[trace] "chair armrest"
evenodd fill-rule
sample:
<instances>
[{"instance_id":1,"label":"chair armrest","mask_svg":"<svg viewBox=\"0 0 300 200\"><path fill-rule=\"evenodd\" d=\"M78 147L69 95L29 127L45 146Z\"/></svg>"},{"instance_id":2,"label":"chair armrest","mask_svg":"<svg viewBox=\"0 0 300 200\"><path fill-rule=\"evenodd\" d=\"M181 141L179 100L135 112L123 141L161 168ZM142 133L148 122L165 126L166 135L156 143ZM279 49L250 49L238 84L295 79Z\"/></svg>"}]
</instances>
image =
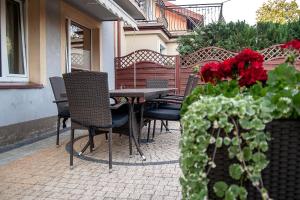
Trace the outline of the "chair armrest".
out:
<instances>
[{"instance_id":1,"label":"chair armrest","mask_svg":"<svg viewBox=\"0 0 300 200\"><path fill-rule=\"evenodd\" d=\"M113 105L110 106L110 109L115 110L116 110L123 106L124 105L128 105L128 102L120 102L120 103Z\"/></svg>"},{"instance_id":2,"label":"chair armrest","mask_svg":"<svg viewBox=\"0 0 300 200\"><path fill-rule=\"evenodd\" d=\"M184 96L178 95L179 96L175 95L171 95L173 96L165 96L160 98L162 99L166 99L177 100L182 101L184 98Z\"/></svg>"},{"instance_id":3,"label":"chair armrest","mask_svg":"<svg viewBox=\"0 0 300 200\"><path fill-rule=\"evenodd\" d=\"M60 103L68 102L68 99L63 99L61 100L56 100L52 102L55 103L57 104Z\"/></svg>"},{"instance_id":4,"label":"chair armrest","mask_svg":"<svg viewBox=\"0 0 300 200\"><path fill-rule=\"evenodd\" d=\"M156 98L158 99L153 99L148 101L148 102L157 103L169 103L178 104L182 104L183 101L174 99L170 99Z\"/></svg>"}]
</instances>

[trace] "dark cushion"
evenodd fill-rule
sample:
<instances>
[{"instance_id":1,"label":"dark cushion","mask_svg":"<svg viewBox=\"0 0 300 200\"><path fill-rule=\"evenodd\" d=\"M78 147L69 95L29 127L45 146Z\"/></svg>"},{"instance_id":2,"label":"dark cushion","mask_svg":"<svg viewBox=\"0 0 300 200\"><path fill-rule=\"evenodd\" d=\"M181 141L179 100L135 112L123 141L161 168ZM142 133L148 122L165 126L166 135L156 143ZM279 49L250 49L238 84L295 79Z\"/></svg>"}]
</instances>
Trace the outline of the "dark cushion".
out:
<instances>
[{"instance_id":1,"label":"dark cushion","mask_svg":"<svg viewBox=\"0 0 300 200\"><path fill-rule=\"evenodd\" d=\"M181 109L181 105L179 104L160 104L159 108L165 109L180 110Z\"/></svg>"},{"instance_id":2,"label":"dark cushion","mask_svg":"<svg viewBox=\"0 0 300 200\"><path fill-rule=\"evenodd\" d=\"M180 120L180 112L179 110L167 109L163 109L159 108L157 109L150 109L144 112L144 118L148 118L152 119L163 120L176 121Z\"/></svg>"},{"instance_id":3,"label":"dark cushion","mask_svg":"<svg viewBox=\"0 0 300 200\"><path fill-rule=\"evenodd\" d=\"M69 107L68 103L60 103L62 104L58 104L58 113L59 111L58 115L61 117L65 118L69 118L70 116Z\"/></svg>"},{"instance_id":4,"label":"dark cushion","mask_svg":"<svg viewBox=\"0 0 300 200\"><path fill-rule=\"evenodd\" d=\"M113 113L112 116L112 123L113 127L118 127L122 126L127 123L129 118L128 117L128 113Z\"/></svg>"},{"instance_id":5,"label":"dark cushion","mask_svg":"<svg viewBox=\"0 0 300 200\"><path fill-rule=\"evenodd\" d=\"M120 127L122 126L128 122L129 118L128 113L129 115L129 108L127 104L124 105L119 108L115 110L112 109L111 111L112 115L112 123L113 127Z\"/></svg>"}]
</instances>

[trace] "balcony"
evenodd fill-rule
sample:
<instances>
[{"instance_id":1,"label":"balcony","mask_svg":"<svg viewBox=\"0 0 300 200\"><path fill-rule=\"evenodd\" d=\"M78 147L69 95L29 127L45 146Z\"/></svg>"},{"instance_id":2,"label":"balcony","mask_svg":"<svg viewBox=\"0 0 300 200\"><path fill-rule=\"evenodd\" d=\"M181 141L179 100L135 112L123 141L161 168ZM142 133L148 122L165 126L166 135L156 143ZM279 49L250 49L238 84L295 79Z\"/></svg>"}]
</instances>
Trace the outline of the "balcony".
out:
<instances>
[{"instance_id":1,"label":"balcony","mask_svg":"<svg viewBox=\"0 0 300 200\"><path fill-rule=\"evenodd\" d=\"M224 8L222 3L202 4L176 5L169 2L165 2L161 0L157 1L154 9L149 6L145 3L143 1L137 0L140 6L145 10L147 20L139 20L139 27L147 28L149 29L152 27L162 27L170 36L175 37L182 35L194 30L197 27L206 25L210 23L217 22L223 19L222 9Z\"/></svg>"}]
</instances>

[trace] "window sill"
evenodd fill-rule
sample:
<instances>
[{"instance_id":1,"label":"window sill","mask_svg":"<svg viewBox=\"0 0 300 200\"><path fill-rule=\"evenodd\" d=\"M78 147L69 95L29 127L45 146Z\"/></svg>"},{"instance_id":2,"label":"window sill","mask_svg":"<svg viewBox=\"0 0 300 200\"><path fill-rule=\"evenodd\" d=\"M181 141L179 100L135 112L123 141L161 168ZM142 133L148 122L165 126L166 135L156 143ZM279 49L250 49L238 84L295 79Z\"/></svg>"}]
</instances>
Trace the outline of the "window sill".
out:
<instances>
[{"instance_id":1,"label":"window sill","mask_svg":"<svg viewBox=\"0 0 300 200\"><path fill-rule=\"evenodd\" d=\"M10 82L0 82L0 90L3 89L40 89L44 88L43 84L32 83L30 82L26 83Z\"/></svg>"}]
</instances>

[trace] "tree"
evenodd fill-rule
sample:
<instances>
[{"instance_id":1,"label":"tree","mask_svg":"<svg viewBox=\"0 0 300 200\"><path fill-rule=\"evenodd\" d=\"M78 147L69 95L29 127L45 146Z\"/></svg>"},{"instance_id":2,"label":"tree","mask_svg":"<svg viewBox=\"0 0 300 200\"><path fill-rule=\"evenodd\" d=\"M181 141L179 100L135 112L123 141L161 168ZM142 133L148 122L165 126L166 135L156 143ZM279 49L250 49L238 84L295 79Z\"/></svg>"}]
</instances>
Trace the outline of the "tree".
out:
<instances>
[{"instance_id":1,"label":"tree","mask_svg":"<svg viewBox=\"0 0 300 200\"><path fill-rule=\"evenodd\" d=\"M288 2L285 0L269 0L266 2L257 10L256 15L257 22L270 22L283 24L286 23L299 20L300 16L300 11L297 4L296 0L291 0L293 1Z\"/></svg>"}]
</instances>

